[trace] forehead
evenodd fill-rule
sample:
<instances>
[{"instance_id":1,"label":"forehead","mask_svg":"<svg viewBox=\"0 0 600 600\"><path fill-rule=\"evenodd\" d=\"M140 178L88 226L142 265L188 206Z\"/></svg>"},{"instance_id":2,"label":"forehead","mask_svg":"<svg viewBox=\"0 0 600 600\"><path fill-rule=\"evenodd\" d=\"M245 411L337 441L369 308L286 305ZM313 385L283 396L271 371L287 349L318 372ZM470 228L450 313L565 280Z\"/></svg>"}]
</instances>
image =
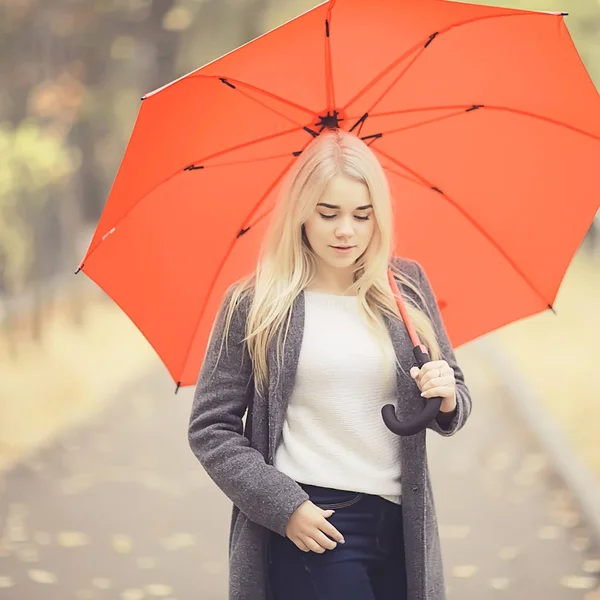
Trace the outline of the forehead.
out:
<instances>
[{"instance_id":1,"label":"forehead","mask_svg":"<svg viewBox=\"0 0 600 600\"><path fill-rule=\"evenodd\" d=\"M339 206L343 209L354 210L359 206L363 206L370 203L370 196L368 188L366 184L355 179L341 175L336 175L328 183L318 203L325 203Z\"/></svg>"}]
</instances>

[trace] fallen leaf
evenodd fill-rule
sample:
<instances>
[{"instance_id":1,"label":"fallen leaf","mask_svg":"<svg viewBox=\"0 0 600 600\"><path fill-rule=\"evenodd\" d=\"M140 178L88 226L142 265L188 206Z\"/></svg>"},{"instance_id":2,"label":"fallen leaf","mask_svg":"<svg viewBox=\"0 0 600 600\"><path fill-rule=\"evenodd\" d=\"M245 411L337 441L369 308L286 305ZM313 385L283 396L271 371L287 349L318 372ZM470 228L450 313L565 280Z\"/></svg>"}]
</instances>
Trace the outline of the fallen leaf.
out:
<instances>
[{"instance_id":1,"label":"fallen leaf","mask_svg":"<svg viewBox=\"0 0 600 600\"><path fill-rule=\"evenodd\" d=\"M58 545L65 547L78 547L86 545L90 543L87 534L82 532L72 531L65 531L57 533L57 541Z\"/></svg>"},{"instance_id":2,"label":"fallen leaf","mask_svg":"<svg viewBox=\"0 0 600 600\"><path fill-rule=\"evenodd\" d=\"M555 526L542 526L538 531L538 538L545 540L553 540L559 538L561 533L559 527Z\"/></svg>"},{"instance_id":3,"label":"fallen leaf","mask_svg":"<svg viewBox=\"0 0 600 600\"><path fill-rule=\"evenodd\" d=\"M50 572L42 570L29 570L28 573L30 579L38 583L49 584L57 583L57 579L56 575Z\"/></svg>"},{"instance_id":4,"label":"fallen leaf","mask_svg":"<svg viewBox=\"0 0 600 600\"><path fill-rule=\"evenodd\" d=\"M592 589L596 587L597 581L595 577L590 577L574 575L571 575L560 578L560 583L565 587L572 589Z\"/></svg>"},{"instance_id":5,"label":"fallen leaf","mask_svg":"<svg viewBox=\"0 0 600 600\"><path fill-rule=\"evenodd\" d=\"M494 589L500 590L508 588L510 584L510 580L507 578L494 578L490 580L490 586Z\"/></svg>"},{"instance_id":6,"label":"fallen leaf","mask_svg":"<svg viewBox=\"0 0 600 600\"><path fill-rule=\"evenodd\" d=\"M585 561L583 565L583 571L587 573L600 573L600 559L591 559Z\"/></svg>"},{"instance_id":7,"label":"fallen leaf","mask_svg":"<svg viewBox=\"0 0 600 600\"><path fill-rule=\"evenodd\" d=\"M92 586L98 589L102 589L106 590L111 588L111 581L107 578L97 577L92 579Z\"/></svg>"},{"instance_id":8,"label":"fallen leaf","mask_svg":"<svg viewBox=\"0 0 600 600\"><path fill-rule=\"evenodd\" d=\"M451 571L453 575L458 578L469 578L474 576L478 570L478 567L474 565L463 565L457 566Z\"/></svg>"},{"instance_id":9,"label":"fallen leaf","mask_svg":"<svg viewBox=\"0 0 600 600\"><path fill-rule=\"evenodd\" d=\"M514 559L520 552L519 548L515 546L511 547L503 547L498 554L500 559L507 560Z\"/></svg>"},{"instance_id":10,"label":"fallen leaf","mask_svg":"<svg viewBox=\"0 0 600 600\"><path fill-rule=\"evenodd\" d=\"M145 596L143 589L125 589L120 595L122 600L142 600Z\"/></svg>"},{"instance_id":11,"label":"fallen leaf","mask_svg":"<svg viewBox=\"0 0 600 600\"><path fill-rule=\"evenodd\" d=\"M173 551L181 548L194 546L196 542L196 537L189 533L179 533L173 535L168 538L161 540L161 543L167 551Z\"/></svg>"},{"instance_id":12,"label":"fallen leaf","mask_svg":"<svg viewBox=\"0 0 600 600\"><path fill-rule=\"evenodd\" d=\"M575 550L581 552L589 548L590 544L590 538L586 536L579 536L574 538L571 542L571 547Z\"/></svg>"},{"instance_id":13,"label":"fallen leaf","mask_svg":"<svg viewBox=\"0 0 600 600\"><path fill-rule=\"evenodd\" d=\"M163 597L170 596L173 591L171 587L167 585L157 584L150 584L146 586L146 590L150 595L159 597Z\"/></svg>"},{"instance_id":14,"label":"fallen leaf","mask_svg":"<svg viewBox=\"0 0 600 600\"><path fill-rule=\"evenodd\" d=\"M126 554L131 552L133 545L132 540L130 536L121 534L117 534L112 536L112 546L114 550L118 553L122 554Z\"/></svg>"},{"instance_id":15,"label":"fallen leaf","mask_svg":"<svg viewBox=\"0 0 600 600\"><path fill-rule=\"evenodd\" d=\"M0 575L0 588L6 588L13 587L15 584L14 580L9 576Z\"/></svg>"}]
</instances>

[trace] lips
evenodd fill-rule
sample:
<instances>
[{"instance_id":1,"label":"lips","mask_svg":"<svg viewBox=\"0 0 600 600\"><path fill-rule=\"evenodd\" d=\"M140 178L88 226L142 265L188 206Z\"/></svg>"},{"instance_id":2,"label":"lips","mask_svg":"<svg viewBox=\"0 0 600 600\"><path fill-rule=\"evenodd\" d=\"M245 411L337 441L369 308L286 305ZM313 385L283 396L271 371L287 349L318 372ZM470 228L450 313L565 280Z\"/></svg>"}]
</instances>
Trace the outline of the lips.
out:
<instances>
[{"instance_id":1,"label":"lips","mask_svg":"<svg viewBox=\"0 0 600 600\"><path fill-rule=\"evenodd\" d=\"M347 249L355 247L353 246L332 246L332 247L340 249Z\"/></svg>"}]
</instances>

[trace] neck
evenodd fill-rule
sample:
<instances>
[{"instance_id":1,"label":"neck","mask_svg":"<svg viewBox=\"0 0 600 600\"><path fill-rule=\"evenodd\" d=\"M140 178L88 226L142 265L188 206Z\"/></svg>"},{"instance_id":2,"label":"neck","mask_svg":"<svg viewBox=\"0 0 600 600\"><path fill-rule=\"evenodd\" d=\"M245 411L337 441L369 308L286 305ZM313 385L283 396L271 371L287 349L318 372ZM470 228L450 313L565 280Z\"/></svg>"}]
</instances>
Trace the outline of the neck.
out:
<instances>
[{"instance_id":1,"label":"neck","mask_svg":"<svg viewBox=\"0 0 600 600\"><path fill-rule=\"evenodd\" d=\"M305 288L312 291L316 291L341 295L346 295L349 288L354 284L354 277L353 266L346 269L320 269L319 273L314 278L312 282Z\"/></svg>"}]
</instances>

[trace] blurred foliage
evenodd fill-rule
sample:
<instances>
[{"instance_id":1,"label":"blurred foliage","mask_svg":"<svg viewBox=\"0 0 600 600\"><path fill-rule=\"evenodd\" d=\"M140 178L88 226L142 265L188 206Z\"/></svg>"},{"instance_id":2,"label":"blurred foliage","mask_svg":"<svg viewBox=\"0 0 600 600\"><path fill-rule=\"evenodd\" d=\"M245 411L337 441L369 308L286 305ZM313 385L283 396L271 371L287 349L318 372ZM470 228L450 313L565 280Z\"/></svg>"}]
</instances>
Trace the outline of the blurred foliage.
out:
<instances>
[{"instance_id":1,"label":"blurred foliage","mask_svg":"<svg viewBox=\"0 0 600 600\"><path fill-rule=\"evenodd\" d=\"M262 16L269 0L87 0L83 2L60 0L0 0L0 149L3 159L0 169L0 292L15 292L24 286L76 267L101 212L130 135L143 94L194 69L263 33Z\"/></svg>"},{"instance_id":2,"label":"blurred foliage","mask_svg":"<svg viewBox=\"0 0 600 600\"><path fill-rule=\"evenodd\" d=\"M0 163L0 254L3 258L4 268L3 277L6 287L12 291L16 291L24 284L23 277L33 262L33 246L32 232L27 220L30 215L39 210L54 192L61 193L68 178L78 167L77 149L66 146L64 139L60 135L44 130L32 119L25 119L14 128L9 122L0 123L0 155L4 158Z\"/></svg>"}]
</instances>

